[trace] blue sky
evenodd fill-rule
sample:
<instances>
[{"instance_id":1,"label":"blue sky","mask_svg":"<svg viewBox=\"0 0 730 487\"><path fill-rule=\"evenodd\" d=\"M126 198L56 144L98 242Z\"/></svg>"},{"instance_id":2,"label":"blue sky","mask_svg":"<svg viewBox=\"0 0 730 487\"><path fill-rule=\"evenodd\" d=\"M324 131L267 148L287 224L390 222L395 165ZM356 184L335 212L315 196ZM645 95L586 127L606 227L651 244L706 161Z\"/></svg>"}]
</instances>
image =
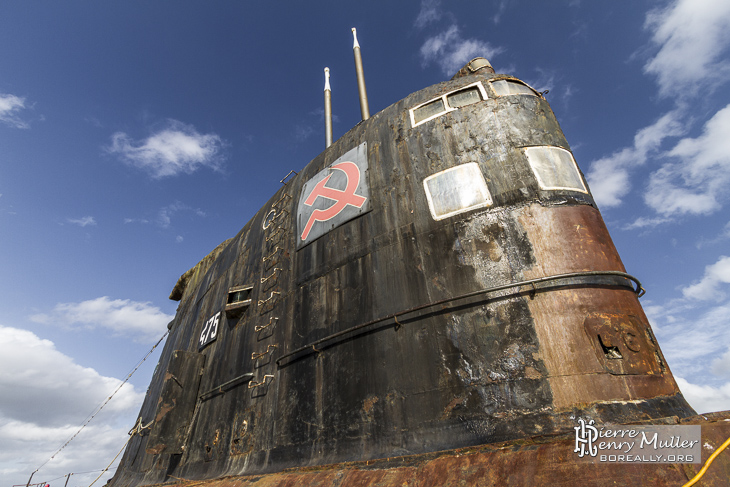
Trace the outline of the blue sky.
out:
<instances>
[{"instance_id":1,"label":"blue sky","mask_svg":"<svg viewBox=\"0 0 730 487\"><path fill-rule=\"evenodd\" d=\"M95 421L58 455L46 463L162 335L177 306L167 298L179 276L221 242L235 234L277 189L287 172L300 169L325 148L322 109L323 67L331 67L335 139L360 121L350 27L359 28L371 114L424 87L446 79L475 55L489 58L498 73L510 73L545 91L595 196L628 272L638 277L649 292L641 300L683 392L698 411L730 409L730 204L726 189L730 181L730 3L723 0L604 2L573 1L553 2L491 0L443 2L430 0L419 2L170 2L0 2L0 485L25 484L31 472L43 464L33 480L59 485L74 471L68 486L87 485L96 475L87 472L104 468L126 441L158 357L154 353Z\"/></svg>"}]
</instances>

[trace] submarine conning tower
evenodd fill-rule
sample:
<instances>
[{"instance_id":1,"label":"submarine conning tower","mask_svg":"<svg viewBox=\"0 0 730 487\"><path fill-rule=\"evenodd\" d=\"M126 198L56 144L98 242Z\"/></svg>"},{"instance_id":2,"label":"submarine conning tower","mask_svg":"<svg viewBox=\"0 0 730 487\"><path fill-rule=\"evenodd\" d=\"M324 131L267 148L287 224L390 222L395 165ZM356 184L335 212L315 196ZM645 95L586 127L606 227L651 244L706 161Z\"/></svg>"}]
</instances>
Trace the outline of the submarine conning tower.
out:
<instances>
[{"instance_id":1,"label":"submarine conning tower","mask_svg":"<svg viewBox=\"0 0 730 487\"><path fill-rule=\"evenodd\" d=\"M639 303L640 283L626 272L558 122L543 95L515 77L495 73L487 61L477 57L450 80L417 91L356 125L285 183L242 230L182 276L170 298L181 301L139 417L150 428L131 440L111 485L145 485L172 479L201 479L275 472L290 468L409 455L572 431L577 416L601 423L624 423L695 414L681 395Z\"/></svg>"}]
</instances>

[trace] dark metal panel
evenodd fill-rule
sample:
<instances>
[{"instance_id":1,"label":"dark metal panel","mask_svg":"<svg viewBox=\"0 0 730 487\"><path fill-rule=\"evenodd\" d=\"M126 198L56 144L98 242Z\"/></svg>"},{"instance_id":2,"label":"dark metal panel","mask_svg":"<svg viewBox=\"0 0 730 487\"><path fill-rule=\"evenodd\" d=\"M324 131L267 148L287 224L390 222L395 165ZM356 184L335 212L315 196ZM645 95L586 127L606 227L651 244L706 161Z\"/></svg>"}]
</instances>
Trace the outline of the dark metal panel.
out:
<instances>
[{"instance_id":1,"label":"dark metal panel","mask_svg":"<svg viewBox=\"0 0 730 487\"><path fill-rule=\"evenodd\" d=\"M191 420L198 397L198 389L200 381L200 376L204 362L202 355L177 349L173 354L165 378L159 400L158 407L146 449L147 454L161 454L182 453L187 437L187 430Z\"/></svg>"}]
</instances>

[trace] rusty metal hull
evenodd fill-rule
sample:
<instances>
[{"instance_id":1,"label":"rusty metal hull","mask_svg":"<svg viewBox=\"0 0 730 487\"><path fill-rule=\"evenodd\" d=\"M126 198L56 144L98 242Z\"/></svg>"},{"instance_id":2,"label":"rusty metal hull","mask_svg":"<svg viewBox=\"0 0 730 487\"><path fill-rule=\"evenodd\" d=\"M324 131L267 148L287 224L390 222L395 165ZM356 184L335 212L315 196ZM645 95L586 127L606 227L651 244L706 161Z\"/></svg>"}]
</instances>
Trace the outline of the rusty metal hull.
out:
<instances>
[{"instance_id":1,"label":"rusty metal hull","mask_svg":"<svg viewBox=\"0 0 730 487\"><path fill-rule=\"evenodd\" d=\"M298 486L323 487L348 486L388 486L411 487L484 486L503 485L532 487L536 485L557 485L567 487L600 487L610 485L637 485L657 487L679 487L699 473L701 464L623 464L593 463L578 458L573 451L575 440L568 436L549 437L534 437L529 439L416 455L305 468L293 468L278 473L250 476L239 476L203 481L187 481L183 479L171 479L170 483L182 487L275 487ZM680 423L686 425L701 425L703 442L702 459L703 464L730 435L730 411L704 416L693 416L680 421L672 417L665 423ZM730 456L722 453L712 463L697 485L720 487L730 485Z\"/></svg>"},{"instance_id":2,"label":"rusty metal hull","mask_svg":"<svg viewBox=\"0 0 730 487\"><path fill-rule=\"evenodd\" d=\"M154 420L150 433L133 437L111 484L120 486L154 484L179 478L202 479L281 472L286 469L375 460L561 434L571 430L578 415L608 424L694 415L680 393L639 304L636 286L626 272L579 170L564 162L569 147L546 100L533 91L505 95L495 81L519 83L509 77L485 73L464 76L414 93L357 125L291 179L240 231L180 278L171 297L181 303L140 415L144 424ZM435 213L433 200L451 191L462 201L476 198L451 187L431 193L427 180L467 166L483 179L481 202L443 217ZM419 121L417 107L437 104L440 96L447 110ZM389 473L380 480L363 480L362 485L399 485L400 473ZM534 147L558 158L547 162L529 158ZM518 461L533 461L536 450L525 447ZM349 198L335 218L328 215L339 199ZM288 485L283 473L274 480L260 485ZM323 486L308 473L296 481ZM317 190L330 199L315 204ZM346 475L360 478L359 467ZM361 179L351 185L354 170Z\"/></svg>"}]
</instances>

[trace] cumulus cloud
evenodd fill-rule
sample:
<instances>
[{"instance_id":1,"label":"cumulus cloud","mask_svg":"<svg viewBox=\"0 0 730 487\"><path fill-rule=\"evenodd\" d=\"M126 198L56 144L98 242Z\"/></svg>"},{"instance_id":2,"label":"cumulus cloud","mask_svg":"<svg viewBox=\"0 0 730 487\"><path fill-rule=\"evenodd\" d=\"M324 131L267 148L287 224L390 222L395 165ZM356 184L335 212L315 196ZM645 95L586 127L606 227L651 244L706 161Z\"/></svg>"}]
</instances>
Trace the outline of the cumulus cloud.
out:
<instances>
[{"instance_id":1,"label":"cumulus cloud","mask_svg":"<svg viewBox=\"0 0 730 487\"><path fill-rule=\"evenodd\" d=\"M594 196L600 206L605 208L618 206L631 187L630 178L635 166L643 164L649 157L669 156L674 162L665 163L651 175L645 200L650 207L665 217L687 214L706 214L719 209L719 198L730 179L730 159L727 155L730 142L721 133L727 134L730 127L730 106L720 111L706 124L704 135L695 139L684 139L667 153L659 153L659 146L665 138L684 135L684 127L692 121L688 98L715 88L728 79L730 65L726 55L730 46L730 3L716 0L677 0L664 7L650 11L646 17L645 28L650 31L656 52L644 65L645 72L655 76L661 96L677 96L676 108L659 119L656 123L637 132L633 147L627 147L593 163L587 176ZM643 136L645 145L640 144Z\"/></svg>"},{"instance_id":2,"label":"cumulus cloud","mask_svg":"<svg viewBox=\"0 0 730 487\"><path fill-rule=\"evenodd\" d=\"M74 485L86 486L91 484L125 444L129 437L127 432L134 423L134 415L130 410L129 426L115 427L99 423L90 425L54 458L50 459L51 455L78 430L78 425L61 427L39 427L32 423L9 421L0 425L0 480L5 485L25 485L31 472L42 465L44 466L33 476L33 482L50 482L51 486L63 486L67 473L73 473L69 486ZM113 475L119 460L118 458L111 467L95 485L102 485Z\"/></svg>"},{"instance_id":3,"label":"cumulus cloud","mask_svg":"<svg viewBox=\"0 0 730 487\"><path fill-rule=\"evenodd\" d=\"M721 288L723 284L730 283L730 257L722 256L715 263L706 267L703 278L682 289L684 297L661 304L651 304L645 307L660 345L683 393L692 406L700 413L728 409L730 405L730 382L726 382L730 374L730 304Z\"/></svg>"},{"instance_id":4,"label":"cumulus cloud","mask_svg":"<svg viewBox=\"0 0 730 487\"><path fill-rule=\"evenodd\" d=\"M120 384L120 379L102 376L93 369L76 364L73 359L57 350L51 341L41 339L30 331L0 326L0 412L7 419L35 424L40 427L62 427L69 424L81 424L85 415L105 400ZM124 411L139 404L143 395L136 392L130 384L125 384L108 408L113 411ZM79 409L83 404L88 405L83 409Z\"/></svg>"},{"instance_id":5,"label":"cumulus cloud","mask_svg":"<svg viewBox=\"0 0 730 487\"><path fill-rule=\"evenodd\" d=\"M175 120L168 120L166 127L158 131L141 141L133 141L126 133L118 132L112 136L112 144L106 149L112 154L118 155L125 163L149 172L153 178L161 178L185 173L190 174L201 168L206 167L220 171L222 162L221 152L223 145L222 139L217 134L200 134L194 127Z\"/></svg>"},{"instance_id":6,"label":"cumulus cloud","mask_svg":"<svg viewBox=\"0 0 730 487\"><path fill-rule=\"evenodd\" d=\"M69 218L66 220L70 223L78 225L82 227L85 227L89 225L95 226L97 223L94 217L90 216L80 218L76 219Z\"/></svg>"},{"instance_id":7,"label":"cumulus cloud","mask_svg":"<svg viewBox=\"0 0 730 487\"><path fill-rule=\"evenodd\" d=\"M157 307L153 306L148 302L140 302L118 299L113 300L106 296L77 303L58 303L50 314L37 314L30 317L35 322L47 324L55 324L67 327L93 329L99 327L109 329L120 335L129 336L140 342L153 342L164 334L167 324L175 317L164 313Z\"/></svg>"},{"instance_id":8,"label":"cumulus cloud","mask_svg":"<svg viewBox=\"0 0 730 487\"><path fill-rule=\"evenodd\" d=\"M730 377L730 346L726 352L721 358L715 359L712 363L712 371L715 375L719 376ZM728 408L730 408L730 403L728 403Z\"/></svg>"},{"instance_id":9,"label":"cumulus cloud","mask_svg":"<svg viewBox=\"0 0 730 487\"><path fill-rule=\"evenodd\" d=\"M26 108L25 103L25 98L10 94L6 94L0 93L0 122L15 128L29 128L28 123L24 121L19 117L18 113L22 110Z\"/></svg>"},{"instance_id":10,"label":"cumulus cloud","mask_svg":"<svg viewBox=\"0 0 730 487\"><path fill-rule=\"evenodd\" d=\"M420 49L422 64L426 66L432 63L436 63L445 75L452 75L474 57L481 56L490 59L504 50L499 47L493 47L487 42L476 39L464 39L461 35L457 24L453 24L444 31L427 39Z\"/></svg>"},{"instance_id":11,"label":"cumulus cloud","mask_svg":"<svg viewBox=\"0 0 730 487\"><path fill-rule=\"evenodd\" d=\"M727 187L730 181L730 104L719 111L705 124L702 135L696 138L684 138L666 155L673 161L664 164L650 176L649 185L645 198L648 205L657 212L663 215L692 214L708 214L720 208L722 200L727 198Z\"/></svg>"},{"instance_id":12,"label":"cumulus cloud","mask_svg":"<svg viewBox=\"0 0 730 487\"><path fill-rule=\"evenodd\" d=\"M718 387L714 387L709 385L701 385L693 384L681 377L675 377L678 385L684 396L690 404L699 414L727 410L730 405L730 382L724 384Z\"/></svg>"},{"instance_id":13,"label":"cumulus cloud","mask_svg":"<svg viewBox=\"0 0 730 487\"><path fill-rule=\"evenodd\" d=\"M726 284L730 283L730 257L725 256L721 256L717 262L706 267L703 278L699 281L682 289L682 293L686 298L698 300L722 300L726 295L720 288L722 284Z\"/></svg>"},{"instance_id":14,"label":"cumulus cloud","mask_svg":"<svg viewBox=\"0 0 730 487\"><path fill-rule=\"evenodd\" d=\"M653 43L659 48L655 56L644 65L645 72L655 75L662 95L672 95L687 92L695 94L701 89L714 86L726 80L730 70L727 54L730 37L730 2L719 0L678 0L665 7L654 10L647 15L645 27L651 31Z\"/></svg>"},{"instance_id":15,"label":"cumulus cloud","mask_svg":"<svg viewBox=\"0 0 730 487\"><path fill-rule=\"evenodd\" d=\"M730 302L726 301L707 308L703 302L684 298L655 307L651 311L652 324L662 349L675 374L680 376L689 377L704 373L712 368L712 363L726 354L730 343Z\"/></svg>"},{"instance_id":16,"label":"cumulus cloud","mask_svg":"<svg viewBox=\"0 0 730 487\"><path fill-rule=\"evenodd\" d=\"M57 350L53 343L25 330L0 326L0 475L4 485L26 483L29 473L45 463L57 449L76 433L91 412L96 410L121 383L119 379L103 376L94 370L75 363L73 359ZM60 453L37 473L33 480L40 481L62 476L70 472L87 472L105 467L124 444L129 429L142 402L143 394L136 391L132 385L125 383L100 414ZM76 477L77 482L90 482L94 478Z\"/></svg>"},{"instance_id":17,"label":"cumulus cloud","mask_svg":"<svg viewBox=\"0 0 730 487\"><path fill-rule=\"evenodd\" d=\"M643 128L636 133L632 147L627 147L615 152L609 156L593 161L586 176L593 195L598 205L604 208L619 206L631 188L630 175L636 167L644 164L650 155L656 154L665 138L680 135L685 132L679 112L675 110L665 114L649 126Z\"/></svg>"}]
</instances>

